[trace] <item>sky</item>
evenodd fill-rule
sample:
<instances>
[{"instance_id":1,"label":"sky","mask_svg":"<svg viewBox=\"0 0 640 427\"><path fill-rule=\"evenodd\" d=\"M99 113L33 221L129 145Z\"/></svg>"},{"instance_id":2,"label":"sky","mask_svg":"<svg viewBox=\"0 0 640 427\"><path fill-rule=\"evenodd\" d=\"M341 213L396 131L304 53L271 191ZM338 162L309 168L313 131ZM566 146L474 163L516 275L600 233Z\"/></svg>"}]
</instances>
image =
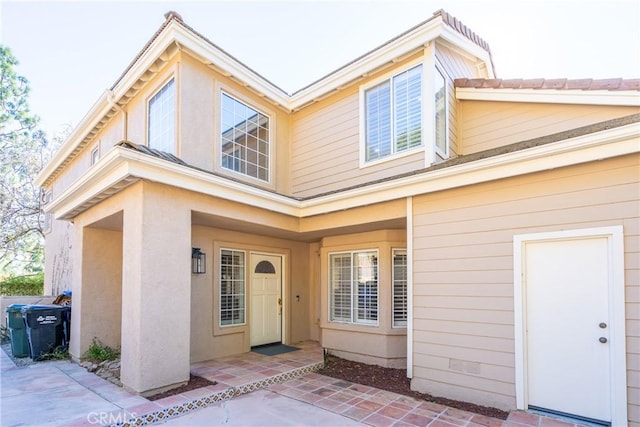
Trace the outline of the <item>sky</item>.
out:
<instances>
[{"instance_id":1,"label":"sky","mask_svg":"<svg viewBox=\"0 0 640 427\"><path fill-rule=\"evenodd\" d=\"M76 126L106 89L110 88L127 66L164 21L164 13L170 10L179 12L184 21L220 47L287 92L294 92L427 19L437 10L443 9L460 20L491 45L497 78L640 78L640 1L636 0L422 0L246 1L34 1L0 0L0 43L9 47L20 63L16 70L30 81L31 89L29 101L32 111L41 117L41 125L51 137L66 125Z\"/></svg>"}]
</instances>

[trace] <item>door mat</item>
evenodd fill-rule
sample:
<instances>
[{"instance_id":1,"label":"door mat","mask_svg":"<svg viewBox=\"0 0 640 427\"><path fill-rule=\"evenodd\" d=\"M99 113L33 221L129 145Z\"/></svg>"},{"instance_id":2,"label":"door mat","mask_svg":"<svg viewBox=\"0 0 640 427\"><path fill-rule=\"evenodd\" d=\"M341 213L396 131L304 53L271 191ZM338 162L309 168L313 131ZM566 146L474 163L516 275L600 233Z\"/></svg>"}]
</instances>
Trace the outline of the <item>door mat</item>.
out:
<instances>
[{"instance_id":1,"label":"door mat","mask_svg":"<svg viewBox=\"0 0 640 427\"><path fill-rule=\"evenodd\" d=\"M250 351L269 356L272 356L285 353L292 352L300 349L301 348L286 345L279 343L274 344L269 344L260 346L252 347Z\"/></svg>"}]
</instances>

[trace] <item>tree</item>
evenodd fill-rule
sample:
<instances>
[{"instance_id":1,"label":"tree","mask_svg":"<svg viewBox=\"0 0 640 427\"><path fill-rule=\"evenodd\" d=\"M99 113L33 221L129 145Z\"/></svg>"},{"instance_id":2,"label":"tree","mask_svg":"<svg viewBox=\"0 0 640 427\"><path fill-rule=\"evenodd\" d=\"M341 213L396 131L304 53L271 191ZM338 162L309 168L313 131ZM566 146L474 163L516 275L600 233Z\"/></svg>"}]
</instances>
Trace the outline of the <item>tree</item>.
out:
<instances>
[{"instance_id":1,"label":"tree","mask_svg":"<svg viewBox=\"0 0 640 427\"><path fill-rule=\"evenodd\" d=\"M28 104L29 84L26 78L17 74L14 67L19 63L8 47L0 45L0 200L1 212L0 235L0 274L12 273L17 274L42 271L44 254L43 248L44 244L43 219L40 189L34 184L34 178L50 157L51 151L45 134L38 126L39 118L30 111Z\"/></svg>"}]
</instances>

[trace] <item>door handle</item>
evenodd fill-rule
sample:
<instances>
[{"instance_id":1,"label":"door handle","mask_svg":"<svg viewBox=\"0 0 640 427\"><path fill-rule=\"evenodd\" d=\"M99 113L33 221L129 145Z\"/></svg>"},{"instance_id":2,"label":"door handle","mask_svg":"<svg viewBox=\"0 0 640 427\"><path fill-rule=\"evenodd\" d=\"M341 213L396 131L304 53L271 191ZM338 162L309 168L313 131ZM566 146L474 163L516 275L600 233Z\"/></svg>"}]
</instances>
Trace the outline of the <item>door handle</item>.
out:
<instances>
[{"instance_id":1,"label":"door handle","mask_svg":"<svg viewBox=\"0 0 640 427\"><path fill-rule=\"evenodd\" d=\"M606 343L608 341L607 338L603 337L600 337L599 340L600 343Z\"/></svg>"},{"instance_id":2,"label":"door handle","mask_svg":"<svg viewBox=\"0 0 640 427\"><path fill-rule=\"evenodd\" d=\"M605 329L607 326L607 324L603 322L602 322L598 325L601 329Z\"/></svg>"}]
</instances>

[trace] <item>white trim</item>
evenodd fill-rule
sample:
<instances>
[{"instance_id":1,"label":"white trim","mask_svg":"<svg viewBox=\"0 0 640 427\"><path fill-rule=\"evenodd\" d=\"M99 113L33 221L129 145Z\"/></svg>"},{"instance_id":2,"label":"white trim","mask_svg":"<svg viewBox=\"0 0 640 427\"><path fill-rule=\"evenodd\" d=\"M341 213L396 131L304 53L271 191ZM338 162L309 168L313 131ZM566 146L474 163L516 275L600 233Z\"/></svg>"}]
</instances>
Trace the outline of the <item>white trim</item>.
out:
<instances>
[{"instance_id":1,"label":"white trim","mask_svg":"<svg viewBox=\"0 0 640 427\"><path fill-rule=\"evenodd\" d=\"M209 173L120 147L113 147L96 166L85 173L46 207L46 211L54 211L57 219L64 218L122 180L129 178L139 178L153 181L297 217L306 217L453 188L546 170L640 152L640 147L637 142L640 134L640 122L557 142L406 177L302 201L220 177Z\"/></svg>"},{"instance_id":2,"label":"white trim","mask_svg":"<svg viewBox=\"0 0 640 427\"><path fill-rule=\"evenodd\" d=\"M407 197L406 202L406 225L407 267L407 331L407 352L406 356L407 364L406 369L408 378L413 378L413 341L414 337L413 330L413 252L414 248L413 241L413 197Z\"/></svg>"},{"instance_id":3,"label":"white trim","mask_svg":"<svg viewBox=\"0 0 640 427\"><path fill-rule=\"evenodd\" d=\"M455 88L455 95L458 100L473 100L530 103L548 103L594 105L631 106L640 106L640 92L633 90L618 91L600 90L589 90L525 89L493 88Z\"/></svg>"},{"instance_id":4,"label":"white trim","mask_svg":"<svg viewBox=\"0 0 640 427\"><path fill-rule=\"evenodd\" d=\"M513 239L514 299L515 371L516 401L518 410L527 410L528 406L527 383L527 374L526 305L523 279L524 279L523 263L525 255L525 244L533 242L551 240L564 240L594 237L604 237L608 239L610 271L609 302L610 321L610 343L611 413L613 426L622 426L627 424L626 350L624 285L624 235L622 225L606 227L515 235Z\"/></svg>"},{"instance_id":5,"label":"white trim","mask_svg":"<svg viewBox=\"0 0 640 427\"><path fill-rule=\"evenodd\" d=\"M100 157L100 149L101 141L98 141L91 149L89 159L90 157L90 166L94 165L99 161ZM95 153L95 158L94 156Z\"/></svg>"},{"instance_id":6,"label":"white trim","mask_svg":"<svg viewBox=\"0 0 640 427\"><path fill-rule=\"evenodd\" d=\"M428 167L436 162L435 135L435 110L433 101L434 87L434 79L431 73L428 78L423 78L423 116L422 121L423 143L422 147L425 153L424 163L424 167ZM423 64L424 70L434 70L436 66L435 43L429 43L424 49Z\"/></svg>"},{"instance_id":7,"label":"white trim","mask_svg":"<svg viewBox=\"0 0 640 427\"><path fill-rule=\"evenodd\" d=\"M436 58L434 60L434 66L433 85L431 95L428 100L432 103L433 124L434 122L433 131L433 144L435 153L444 159L448 159L450 155L449 120L450 122L449 95L450 97L448 86L449 83L447 74L444 68ZM445 142L445 148L444 152L438 147L436 133L437 122L435 118L437 109L435 99L435 83L436 73L440 74L444 82L444 104L445 126L444 132Z\"/></svg>"}]
</instances>

